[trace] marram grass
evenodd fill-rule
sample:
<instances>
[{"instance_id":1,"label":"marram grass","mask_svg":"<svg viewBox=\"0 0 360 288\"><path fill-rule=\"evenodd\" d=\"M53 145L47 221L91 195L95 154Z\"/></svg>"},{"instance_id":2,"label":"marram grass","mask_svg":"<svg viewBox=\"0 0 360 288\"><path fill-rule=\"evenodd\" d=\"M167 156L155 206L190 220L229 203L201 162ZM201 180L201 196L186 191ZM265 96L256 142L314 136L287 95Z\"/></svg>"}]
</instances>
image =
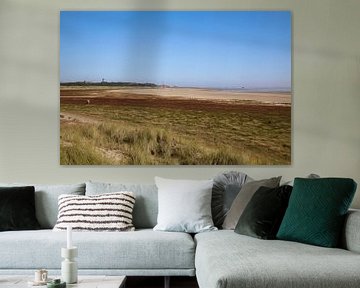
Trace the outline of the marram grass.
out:
<instances>
[{"instance_id":1,"label":"marram grass","mask_svg":"<svg viewBox=\"0 0 360 288\"><path fill-rule=\"evenodd\" d=\"M257 159L248 153L235 153L228 149L220 149L203 146L203 143L195 143L195 142L159 128L139 127L128 127L115 123L78 123L73 125L65 125L61 126L61 138L60 161L61 165L109 165L124 164L137 165L170 164L193 165L199 164L206 165L234 165L244 163L250 158Z\"/></svg>"}]
</instances>

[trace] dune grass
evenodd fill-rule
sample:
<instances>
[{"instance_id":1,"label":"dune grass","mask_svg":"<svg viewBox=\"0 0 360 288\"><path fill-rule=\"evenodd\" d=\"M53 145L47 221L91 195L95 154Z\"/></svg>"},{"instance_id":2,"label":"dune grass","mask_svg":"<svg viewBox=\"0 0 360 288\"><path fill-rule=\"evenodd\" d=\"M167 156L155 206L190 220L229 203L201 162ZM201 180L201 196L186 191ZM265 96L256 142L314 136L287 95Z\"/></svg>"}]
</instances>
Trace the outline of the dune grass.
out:
<instances>
[{"instance_id":1,"label":"dune grass","mask_svg":"<svg viewBox=\"0 0 360 288\"><path fill-rule=\"evenodd\" d=\"M199 149L196 144L164 130L155 128L131 128L112 123L108 124L83 123L75 125L63 125L61 128L61 138L60 161L62 165L105 165L122 164L141 165L164 164L181 164L186 165L205 164L236 164L244 161L242 154L235 154L229 150L223 150L219 151L213 148Z\"/></svg>"},{"instance_id":2,"label":"dune grass","mask_svg":"<svg viewBox=\"0 0 360 288\"><path fill-rule=\"evenodd\" d=\"M84 115L94 120L87 123L80 122L66 123L61 123L61 141L60 156L62 165L109 165L120 164L143 165L166 164L199 165L215 165L290 164L291 127L290 120L290 110L285 113L281 111L272 111L266 114L261 112L209 111L142 107L120 106L63 104L60 111Z\"/></svg>"}]
</instances>

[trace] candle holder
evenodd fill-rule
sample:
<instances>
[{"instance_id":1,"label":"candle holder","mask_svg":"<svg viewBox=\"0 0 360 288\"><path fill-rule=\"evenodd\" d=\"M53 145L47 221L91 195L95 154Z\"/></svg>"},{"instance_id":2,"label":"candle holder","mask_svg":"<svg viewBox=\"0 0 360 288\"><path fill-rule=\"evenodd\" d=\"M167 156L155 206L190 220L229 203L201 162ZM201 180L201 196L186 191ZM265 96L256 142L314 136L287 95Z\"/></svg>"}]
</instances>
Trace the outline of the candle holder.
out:
<instances>
[{"instance_id":1,"label":"candle holder","mask_svg":"<svg viewBox=\"0 0 360 288\"><path fill-rule=\"evenodd\" d=\"M61 248L61 256L66 259L64 259L61 264L61 279L67 283L68 284L78 283L77 282L78 274L77 263L75 260L75 256L76 258L78 254L78 250L77 247L72 247L70 248Z\"/></svg>"}]
</instances>

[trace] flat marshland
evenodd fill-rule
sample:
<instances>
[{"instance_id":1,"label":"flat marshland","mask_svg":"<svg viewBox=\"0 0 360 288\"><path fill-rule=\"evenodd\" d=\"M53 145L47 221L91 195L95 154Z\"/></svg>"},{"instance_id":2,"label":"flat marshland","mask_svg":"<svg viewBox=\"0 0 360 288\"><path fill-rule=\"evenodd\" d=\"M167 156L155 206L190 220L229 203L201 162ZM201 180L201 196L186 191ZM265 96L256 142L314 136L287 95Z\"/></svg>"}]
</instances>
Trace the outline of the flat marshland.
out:
<instances>
[{"instance_id":1,"label":"flat marshland","mask_svg":"<svg viewBox=\"0 0 360 288\"><path fill-rule=\"evenodd\" d=\"M205 165L288 165L291 161L291 93L255 93L215 89L183 88L120 87L106 86L61 86L60 93L60 164L65 165L151 165L160 164Z\"/></svg>"}]
</instances>

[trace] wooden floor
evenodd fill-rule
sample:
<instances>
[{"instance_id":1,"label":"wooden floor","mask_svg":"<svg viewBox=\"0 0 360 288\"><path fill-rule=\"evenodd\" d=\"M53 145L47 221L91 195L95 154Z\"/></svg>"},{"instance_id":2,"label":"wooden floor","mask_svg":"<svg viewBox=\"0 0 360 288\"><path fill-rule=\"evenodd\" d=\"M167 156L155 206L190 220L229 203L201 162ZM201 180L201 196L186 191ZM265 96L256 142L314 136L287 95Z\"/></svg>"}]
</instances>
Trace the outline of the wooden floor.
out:
<instances>
[{"instance_id":1,"label":"wooden floor","mask_svg":"<svg viewBox=\"0 0 360 288\"><path fill-rule=\"evenodd\" d=\"M164 286L164 277L136 277L128 276L126 282L126 288L133 288L137 287L146 288L163 288ZM197 282L195 277L171 277L170 280L170 287L173 288L198 288Z\"/></svg>"}]
</instances>

